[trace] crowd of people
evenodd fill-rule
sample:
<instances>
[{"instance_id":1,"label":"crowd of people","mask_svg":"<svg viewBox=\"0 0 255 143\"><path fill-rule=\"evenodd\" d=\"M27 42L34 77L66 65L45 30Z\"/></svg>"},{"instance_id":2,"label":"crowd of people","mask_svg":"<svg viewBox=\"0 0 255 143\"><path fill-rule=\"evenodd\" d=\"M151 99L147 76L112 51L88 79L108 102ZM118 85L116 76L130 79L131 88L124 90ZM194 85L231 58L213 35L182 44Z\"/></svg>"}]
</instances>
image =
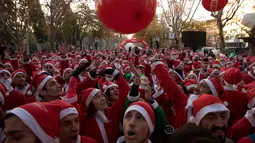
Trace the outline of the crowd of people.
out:
<instances>
[{"instance_id":1,"label":"crowd of people","mask_svg":"<svg viewBox=\"0 0 255 143\"><path fill-rule=\"evenodd\" d=\"M28 56L27 51L13 52L2 57L0 72L0 143L111 143L229 143L255 143L255 136L253 128L255 124L255 57L238 55L234 58L223 56L212 57L208 55L194 52L188 49L183 50L167 49L145 49L131 48L127 51L121 49L109 50L75 51L70 49L64 44L59 48L59 52L42 53L38 52Z\"/></svg>"}]
</instances>

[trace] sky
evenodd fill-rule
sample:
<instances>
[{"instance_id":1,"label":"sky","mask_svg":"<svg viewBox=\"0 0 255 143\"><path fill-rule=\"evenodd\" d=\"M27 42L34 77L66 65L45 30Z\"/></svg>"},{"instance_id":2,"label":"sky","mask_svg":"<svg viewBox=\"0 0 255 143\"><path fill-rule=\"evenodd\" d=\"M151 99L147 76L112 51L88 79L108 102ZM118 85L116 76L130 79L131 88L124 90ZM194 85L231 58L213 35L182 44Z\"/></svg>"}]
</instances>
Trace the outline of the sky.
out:
<instances>
[{"instance_id":1,"label":"sky","mask_svg":"<svg viewBox=\"0 0 255 143\"><path fill-rule=\"evenodd\" d=\"M205 20L212 19L211 15L210 17L210 12L206 11L203 7L201 3L200 4L194 16L194 19L197 20ZM79 2L84 2L85 0L73 0L74 2L74 4L72 6L73 10L75 7L75 5L79 4ZM90 8L94 9L95 8L94 4L94 0L86 0L89 1L89 4ZM40 3L43 4L46 2L44 1L51 1L49 0L40 0ZM160 13L162 11L160 7L157 8L157 13ZM166 0L161 0L164 2L162 3L166 2ZM160 0L157 1L160 2Z\"/></svg>"}]
</instances>

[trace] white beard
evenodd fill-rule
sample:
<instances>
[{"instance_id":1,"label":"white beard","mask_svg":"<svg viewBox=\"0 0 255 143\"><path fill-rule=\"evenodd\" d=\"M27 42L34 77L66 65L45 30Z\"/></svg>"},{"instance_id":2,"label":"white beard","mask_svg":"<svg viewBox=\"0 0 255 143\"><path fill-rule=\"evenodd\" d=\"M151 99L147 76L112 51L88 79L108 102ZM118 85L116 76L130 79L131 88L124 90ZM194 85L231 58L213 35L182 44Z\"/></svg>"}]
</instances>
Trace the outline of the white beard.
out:
<instances>
[{"instance_id":1,"label":"white beard","mask_svg":"<svg viewBox=\"0 0 255 143\"><path fill-rule=\"evenodd\" d=\"M10 79L0 79L0 82L5 86L7 90L11 89L11 87L12 79L8 78Z\"/></svg>"}]
</instances>

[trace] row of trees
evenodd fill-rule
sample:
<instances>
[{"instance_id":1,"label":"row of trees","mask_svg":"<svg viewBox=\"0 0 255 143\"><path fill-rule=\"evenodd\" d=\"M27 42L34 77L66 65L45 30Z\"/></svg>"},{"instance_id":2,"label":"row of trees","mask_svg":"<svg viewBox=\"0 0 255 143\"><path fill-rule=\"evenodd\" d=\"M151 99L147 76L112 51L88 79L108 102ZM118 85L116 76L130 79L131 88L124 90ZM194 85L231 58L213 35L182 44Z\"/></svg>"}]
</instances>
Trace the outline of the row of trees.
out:
<instances>
[{"instance_id":1,"label":"row of trees","mask_svg":"<svg viewBox=\"0 0 255 143\"><path fill-rule=\"evenodd\" d=\"M72 11L71 6L74 0L45 0L45 3L41 5L39 0L5 0L0 2L0 7L1 11L0 16L0 34L5 36L0 36L0 43L7 45L11 43L18 45L25 39L29 40L30 43L32 39L36 41L33 42L43 45L49 48L54 49L62 42L66 42L73 45L77 44L77 40L81 44L83 37L89 36L92 37L92 41L95 40L95 37L100 38L106 37L109 38L115 36L115 34L104 27L97 18L95 11L89 8L87 1L81 3L75 8L76 12Z\"/></svg>"},{"instance_id":2,"label":"row of trees","mask_svg":"<svg viewBox=\"0 0 255 143\"><path fill-rule=\"evenodd\" d=\"M160 0L161 4L161 8L163 9L163 13L162 15L165 20L166 25L171 28L171 32L175 33L177 43L178 43L180 36L181 32L187 30L200 30L205 31L207 27L206 23L200 22L195 22L193 19L194 15L195 15L199 5L201 2L201 0ZM223 29L229 21L233 19L238 10L241 6L243 4L244 0L230 0L225 8L217 12L215 12L211 13L211 15L216 21L217 27L219 32L218 34L220 38L220 47L222 50L225 46L224 32Z\"/></svg>"}]
</instances>

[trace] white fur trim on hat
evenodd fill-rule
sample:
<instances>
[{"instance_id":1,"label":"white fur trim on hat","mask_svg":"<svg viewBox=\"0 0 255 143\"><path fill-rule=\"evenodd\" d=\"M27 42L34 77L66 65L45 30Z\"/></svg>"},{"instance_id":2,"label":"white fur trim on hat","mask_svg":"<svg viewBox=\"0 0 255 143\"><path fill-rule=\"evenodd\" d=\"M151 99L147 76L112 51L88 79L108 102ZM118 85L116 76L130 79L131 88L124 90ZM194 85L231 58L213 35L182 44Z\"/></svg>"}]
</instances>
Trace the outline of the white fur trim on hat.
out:
<instances>
[{"instance_id":1,"label":"white fur trim on hat","mask_svg":"<svg viewBox=\"0 0 255 143\"><path fill-rule=\"evenodd\" d=\"M192 84L185 87L189 90L191 88L196 88L197 86L197 84Z\"/></svg>"},{"instance_id":2,"label":"white fur trim on hat","mask_svg":"<svg viewBox=\"0 0 255 143\"><path fill-rule=\"evenodd\" d=\"M107 86L105 85L103 86L104 92L105 93L109 88L114 87L118 87L118 85L114 83L111 84Z\"/></svg>"},{"instance_id":3,"label":"white fur trim on hat","mask_svg":"<svg viewBox=\"0 0 255 143\"><path fill-rule=\"evenodd\" d=\"M216 112L220 112L227 111L228 113L228 119L229 117L229 111L224 104L220 103L214 103L216 104L212 104L204 107L198 111L194 119L194 123L197 125L199 125L201 120L205 115L206 117L206 114Z\"/></svg>"},{"instance_id":4,"label":"white fur trim on hat","mask_svg":"<svg viewBox=\"0 0 255 143\"><path fill-rule=\"evenodd\" d=\"M1 73L5 72L9 74L10 78L11 76L11 75L9 71L4 69L2 70L0 70L0 74Z\"/></svg>"},{"instance_id":5,"label":"white fur trim on hat","mask_svg":"<svg viewBox=\"0 0 255 143\"><path fill-rule=\"evenodd\" d=\"M215 73L217 72L220 73L220 71L216 69L215 69L211 72L210 76L211 76Z\"/></svg>"},{"instance_id":6,"label":"white fur trim on hat","mask_svg":"<svg viewBox=\"0 0 255 143\"><path fill-rule=\"evenodd\" d=\"M7 111L7 113L11 113L15 115L23 121L25 125L29 127L32 131L39 139L42 143L56 143L56 139L53 138L45 133L45 132L41 127L36 120L30 113L25 110L21 108L14 108L14 109Z\"/></svg>"},{"instance_id":7,"label":"white fur trim on hat","mask_svg":"<svg viewBox=\"0 0 255 143\"><path fill-rule=\"evenodd\" d=\"M132 102L136 101L140 99L140 93L138 93L138 96L132 96L128 95L131 93L129 91L127 98L128 100Z\"/></svg>"},{"instance_id":8,"label":"white fur trim on hat","mask_svg":"<svg viewBox=\"0 0 255 143\"><path fill-rule=\"evenodd\" d=\"M15 73L12 78L13 79L19 74L25 74L25 73L20 71L20 72Z\"/></svg>"},{"instance_id":9,"label":"white fur trim on hat","mask_svg":"<svg viewBox=\"0 0 255 143\"><path fill-rule=\"evenodd\" d=\"M73 71L73 69L71 68L66 68L63 72L62 76L64 77L64 76L68 69L69 70Z\"/></svg>"},{"instance_id":10,"label":"white fur trim on hat","mask_svg":"<svg viewBox=\"0 0 255 143\"><path fill-rule=\"evenodd\" d=\"M89 95L87 98L86 103L87 108L88 107L94 96L99 92L101 91L98 89L94 89Z\"/></svg>"},{"instance_id":11,"label":"white fur trim on hat","mask_svg":"<svg viewBox=\"0 0 255 143\"><path fill-rule=\"evenodd\" d=\"M156 66L161 64L164 65L164 63L160 61L155 61L157 62L153 62L151 66L152 70L154 70Z\"/></svg>"},{"instance_id":12,"label":"white fur trim on hat","mask_svg":"<svg viewBox=\"0 0 255 143\"><path fill-rule=\"evenodd\" d=\"M67 116L67 115L72 114L78 114L77 110L75 109L77 108L71 107L69 108L67 108L61 111L60 114L60 120Z\"/></svg>"},{"instance_id":13,"label":"white fur trim on hat","mask_svg":"<svg viewBox=\"0 0 255 143\"><path fill-rule=\"evenodd\" d=\"M44 66L48 65L53 67L53 69L55 69L55 65L54 65L51 63L48 62L44 64L46 65Z\"/></svg>"},{"instance_id":14,"label":"white fur trim on hat","mask_svg":"<svg viewBox=\"0 0 255 143\"><path fill-rule=\"evenodd\" d=\"M48 76L44 78L42 82L41 82L36 90L37 90L37 92L41 91L47 82L49 80L53 78L52 76Z\"/></svg>"},{"instance_id":15,"label":"white fur trim on hat","mask_svg":"<svg viewBox=\"0 0 255 143\"><path fill-rule=\"evenodd\" d=\"M148 113L142 106L138 105L130 105L132 106L128 107L125 113L125 115L130 111L136 111L140 113L145 119L147 122L149 128L150 134L154 131L154 126L151 119L150 118L149 114Z\"/></svg>"},{"instance_id":16,"label":"white fur trim on hat","mask_svg":"<svg viewBox=\"0 0 255 143\"><path fill-rule=\"evenodd\" d=\"M219 64L213 64L213 66L211 67L216 68L220 68L222 66Z\"/></svg>"},{"instance_id":17,"label":"white fur trim on hat","mask_svg":"<svg viewBox=\"0 0 255 143\"><path fill-rule=\"evenodd\" d=\"M203 79L203 81L205 81L209 87L213 95L217 97L219 96L217 91L215 87L212 82L208 79Z\"/></svg>"}]
</instances>

